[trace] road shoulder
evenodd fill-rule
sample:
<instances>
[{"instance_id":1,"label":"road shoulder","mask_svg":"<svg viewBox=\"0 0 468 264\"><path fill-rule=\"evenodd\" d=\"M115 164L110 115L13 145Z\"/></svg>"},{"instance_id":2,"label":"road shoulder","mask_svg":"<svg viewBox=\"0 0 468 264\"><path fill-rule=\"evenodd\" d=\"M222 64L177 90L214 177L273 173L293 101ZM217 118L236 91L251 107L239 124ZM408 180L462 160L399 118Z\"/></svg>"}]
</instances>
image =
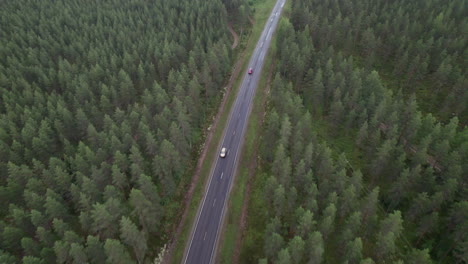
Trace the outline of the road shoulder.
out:
<instances>
[{"instance_id":1,"label":"road shoulder","mask_svg":"<svg viewBox=\"0 0 468 264\"><path fill-rule=\"evenodd\" d=\"M240 55L232 70L232 74L225 88L225 93L218 109L217 114L213 117L213 121L208 129L205 141L202 148L192 179L185 196L183 206L184 210L181 217L178 225L169 243L162 262L164 264L180 262L181 257L175 256L181 246L183 241L179 238L184 237L184 229L187 229L188 219L193 221L198 213L193 217L193 204L196 203L198 205L202 197L194 197L197 189L203 188L205 191L206 184L209 180L203 168L209 159L210 163L209 167L211 168L214 161L215 156L210 159L208 151L211 149L216 149L216 147L219 143L219 137L218 133L221 127L223 131L225 123L219 121L225 112L229 113L232 103L229 103L233 89L234 83L238 78L243 65L245 61L245 57L246 51L244 50ZM203 186L200 185L200 178L203 178ZM234 96L237 92L237 89L234 90ZM189 230L191 235L193 230Z\"/></svg>"},{"instance_id":2,"label":"road shoulder","mask_svg":"<svg viewBox=\"0 0 468 264\"><path fill-rule=\"evenodd\" d=\"M217 263L239 263L243 235L246 225L248 215L247 214L248 205L250 197L250 185L255 173L257 162L258 139L264 118L267 100L270 90L270 84L274 67L272 60L275 49L273 40L265 62L267 73L262 75L254 98L252 112L249 119L244 142L241 148L242 152L240 160L228 203L228 208L226 215L220 234L220 243L217 250Z\"/></svg>"}]
</instances>

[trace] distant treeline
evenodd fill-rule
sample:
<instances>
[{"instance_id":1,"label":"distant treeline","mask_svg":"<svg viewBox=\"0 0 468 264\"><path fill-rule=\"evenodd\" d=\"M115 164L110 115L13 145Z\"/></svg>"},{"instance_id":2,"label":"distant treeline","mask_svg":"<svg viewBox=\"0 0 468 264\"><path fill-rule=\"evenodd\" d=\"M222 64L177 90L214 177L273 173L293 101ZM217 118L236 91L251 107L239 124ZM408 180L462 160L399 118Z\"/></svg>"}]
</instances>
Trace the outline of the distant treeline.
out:
<instances>
[{"instance_id":1,"label":"distant treeline","mask_svg":"<svg viewBox=\"0 0 468 264\"><path fill-rule=\"evenodd\" d=\"M401 0L394 1L374 0L302 0L292 2L291 22L296 30L308 30L315 48L324 50L332 46L336 50L342 51L345 56L354 55L360 58L361 65L367 69L376 68L385 75L385 79L398 88L402 88L404 94L416 93L424 112L436 114L446 121L455 114L460 116L461 123L466 125L468 121L468 89L467 68L468 42L467 33L468 21L466 17L467 11L467 4L465 0L415 0L411 1ZM302 74L304 63L300 61L284 70L284 73ZM292 61L305 58L294 57Z\"/></svg>"}]
</instances>

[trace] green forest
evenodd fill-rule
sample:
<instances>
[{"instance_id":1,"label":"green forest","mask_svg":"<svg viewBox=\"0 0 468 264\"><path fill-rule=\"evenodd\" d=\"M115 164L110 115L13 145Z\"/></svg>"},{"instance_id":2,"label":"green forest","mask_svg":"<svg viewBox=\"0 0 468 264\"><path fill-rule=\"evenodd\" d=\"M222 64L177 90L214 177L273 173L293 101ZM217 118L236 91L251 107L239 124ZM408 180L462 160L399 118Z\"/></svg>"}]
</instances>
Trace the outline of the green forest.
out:
<instances>
[{"instance_id":1,"label":"green forest","mask_svg":"<svg viewBox=\"0 0 468 264\"><path fill-rule=\"evenodd\" d=\"M242 263L314 264L325 263L369 264L374 263L468 263L468 136L466 107L468 102L466 16L468 8L464 0L445 1L441 0L388 1L382 0L292 0L276 31L276 73L273 78L265 122L262 129L259 161L249 205L249 218L241 254Z\"/></svg>"},{"instance_id":2,"label":"green forest","mask_svg":"<svg viewBox=\"0 0 468 264\"><path fill-rule=\"evenodd\" d=\"M41 1L0 1L0 263L45 263L150 263L171 234L181 209L180 203L189 180L206 127L221 98L223 85L232 65L231 38L227 29L228 16L246 11L244 1L224 0L173 0L169 1L117 0L93 1L87 0Z\"/></svg>"},{"instance_id":3,"label":"green forest","mask_svg":"<svg viewBox=\"0 0 468 264\"><path fill-rule=\"evenodd\" d=\"M0 264L84 263L111 264L151 263L171 237L181 215L183 199L208 128L217 109L237 54L231 50L231 37L227 27L229 22L244 29L252 0L61 0L0 0ZM468 263L468 63L467 0L290 0L275 35L275 67L260 141L259 158L248 208L248 219L240 257L241 263L309 264L330 263L362 264L383 263Z\"/></svg>"}]
</instances>

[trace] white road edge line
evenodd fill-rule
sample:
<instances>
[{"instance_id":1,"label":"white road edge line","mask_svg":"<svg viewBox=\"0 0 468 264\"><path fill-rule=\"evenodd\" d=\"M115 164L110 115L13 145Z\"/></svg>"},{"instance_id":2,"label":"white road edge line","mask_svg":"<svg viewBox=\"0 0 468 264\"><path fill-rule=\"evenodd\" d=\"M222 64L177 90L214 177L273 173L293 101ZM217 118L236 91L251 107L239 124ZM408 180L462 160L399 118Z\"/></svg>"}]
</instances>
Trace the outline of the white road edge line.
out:
<instances>
[{"instance_id":1,"label":"white road edge line","mask_svg":"<svg viewBox=\"0 0 468 264\"><path fill-rule=\"evenodd\" d=\"M190 243L188 251L184 261L184 264L186 263L190 252L193 241L196 231L196 227L198 226L199 220L203 211L204 206L210 187L212 181L212 177L209 182L209 183L206 193L203 198L202 206L201 207L199 215L198 213L196 224L193 230L193 233L190 239ZM219 155L216 160L215 164L217 164L217 163L219 159ZM224 142L224 137L223 140Z\"/></svg>"},{"instance_id":2,"label":"white road edge line","mask_svg":"<svg viewBox=\"0 0 468 264\"><path fill-rule=\"evenodd\" d=\"M218 237L219 227L216 231L215 240L215 245L212 249L209 263L211 264L213 257L214 250L216 247L216 242ZM197 219L197 222L194 229L195 229L194 234L198 225L198 221L200 217L204 205L205 199L207 195L205 195L200 214ZM189 249L187 252L187 255L184 264L186 263L191 247L193 240L193 235L191 238ZM223 218L224 210L225 210L225 206L223 206L221 213L220 223ZM236 164L237 158L237 156L239 148L238 148L236 152L235 157L234 164ZM234 106L234 110L235 110L237 103L238 97L235 101ZM222 142L224 143L225 138L227 133L224 133ZM242 82L243 83L247 77L247 75L244 75ZM253 54L255 54L257 49L258 49L258 44L254 50ZM234 111L229 115L228 120L230 120L232 115ZM273 9L275 11L277 4L280 2L277 2L277 3ZM218 157L215 164L219 161L219 157ZM249 104L248 111L249 112L250 110L250 106ZM225 205L226 203L227 198L224 202ZM284 3L285 2L280 6L283 7ZM229 186L229 188L232 182L227 186ZM208 187L207 191L208 193L209 187L209 185ZM232 181L233 177L231 177L231 181ZM277 11L275 15L279 12ZM238 116L240 117L240 112ZM214 171L216 167L212 170ZM211 183L211 179L210 181L210 185ZM263 32L262 35L264 34Z\"/></svg>"},{"instance_id":3,"label":"white road edge line","mask_svg":"<svg viewBox=\"0 0 468 264\"><path fill-rule=\"evenodd\" d=\"M209 263L211 264L211 263L213 259L214 250L216 247L216 242L218 238L219 228L216 230L215 239L215 245L213 249L212 250L210 259ZM228 199L225 199L224 204L222 208L220 221L218 222L222 222L224 214L225 206L226 203ZM234 161L234 165L236 164L238 152L242 144L240 144L237 149L236 152ZM247 117L249 114L250 108L251 106L251 102L248 106L247 113ZM232 182L228 185L228 192L230 192L230 190ZM258 45L257 45L252 54L255 54L257 49L258 49ZM284 4L284 1L279 11L276 12L275 15L281 10ZM243 135L245 127L244 127L241 132L241 136ZM276 8L276 5L280 2L277 2L277 3L273 9L273 13ZM271 30L271 26L267 35L267 39L268 39L268 35ZM234 176L236 172L234 168L233 174ZM232 180L235 177L231 177L231 182ZM262 34L261 36L263 36L264 32L264 30ZM237 103L237 98L236 101ZM239 116L240 118L240 113ZM233 167L235 168L236 166Z\"/></svg>"},{"instance_id":4,"label":"white road edge line","mask_svg":"<svg viewBox=\"0 0 468 264\"><path fill-rule=\"evenodd\" d=\"M204 206L210 187L212 180L212 176L213 176L216 169L216 163L217 165L220 158L218 156L215 162L215 166L210 173L210 180L208 186L206 190L206 193L203 197L203 201L198 215L197 218L195 226L193 226L193 232L190 237L190 242L188 250L184 260L183 263L186 264L191 248L198 225ZM228 122L232 118L236 110L237 104L237 98L234 103L234 107L231 111L228 116ZM227 129L226 127L223 133L223 138L221 142L223 144L224 144L227 134ZM247 74L244 74L244 78L243 78L241 83L245 83L243 82L248 78ZM210 262L211 264L212 259L212 255L211 253ZM255 50L259 47L257 46L254 51L255 54ZM238 115L239 119L240 117L240 112ZM223 174L222 172L221 179Z\"/></svg>"}]
</instances>

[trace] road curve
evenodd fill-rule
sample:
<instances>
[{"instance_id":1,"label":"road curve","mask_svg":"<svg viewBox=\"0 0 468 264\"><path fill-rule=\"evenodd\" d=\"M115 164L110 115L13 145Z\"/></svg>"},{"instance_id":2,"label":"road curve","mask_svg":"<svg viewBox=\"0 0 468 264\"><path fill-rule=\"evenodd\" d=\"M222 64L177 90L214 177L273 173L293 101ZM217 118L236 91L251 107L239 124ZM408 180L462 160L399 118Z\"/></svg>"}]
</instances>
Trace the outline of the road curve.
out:
<instances>
[{"instance_id":1,"label":"road curve","mask_svg":"<svg viewBox=\"0 0 468 264\"><path fill-rule=\"evenodd\" d=\"M217 153L217 158L210 174L208 186L198 211L191 235L185 250L182 264L211 264L214 260L214 256L218 239L219 232L227 205L228 197L237 165L238 157L243 141L244 132L245 132L252 102L263 65L266 54L270 46L272 35L275 31L283 7L286 0L278 0L274 7L256 46L249 63L249 68L254 69L252 74L245 73L243 80L233 107L230 113L219 151L223 147L227 148L228 152L226 158L221 158Z\"/></svg>"}]
</instances>

